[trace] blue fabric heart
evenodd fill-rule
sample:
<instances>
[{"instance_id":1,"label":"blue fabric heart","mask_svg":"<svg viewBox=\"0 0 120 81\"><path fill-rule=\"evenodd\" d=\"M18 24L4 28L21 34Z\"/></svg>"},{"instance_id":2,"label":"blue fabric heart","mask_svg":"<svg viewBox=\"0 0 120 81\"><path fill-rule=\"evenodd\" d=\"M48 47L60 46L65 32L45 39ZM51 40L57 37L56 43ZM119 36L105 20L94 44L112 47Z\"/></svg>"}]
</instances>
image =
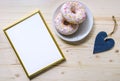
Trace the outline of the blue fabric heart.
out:
<instances>
[{"instance_id":1,"label":"blue fabric heart","mask_svg":"<svg viewBox=\"0 0 120 81\"><path fill-rule=\"evenodd\" d=\"M94 55L95 53L104 52L104 51L110 50L114 46L115 43L114 40L112 38L106 38L107 36L106 32L100 32L100 33L98 33L97 37L96 37L95 44L94 44L94 51L93 52ZM105 38L106 38L106 39Z\"/></svg>"}]
</instances>

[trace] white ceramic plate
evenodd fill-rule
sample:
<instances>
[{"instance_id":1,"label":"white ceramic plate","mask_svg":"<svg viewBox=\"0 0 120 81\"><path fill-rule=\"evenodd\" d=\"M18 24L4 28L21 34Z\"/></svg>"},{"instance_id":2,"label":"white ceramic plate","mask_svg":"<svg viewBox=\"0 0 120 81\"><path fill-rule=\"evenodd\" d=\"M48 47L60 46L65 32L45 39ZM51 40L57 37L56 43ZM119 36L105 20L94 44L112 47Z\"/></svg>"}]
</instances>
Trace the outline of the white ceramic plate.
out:
<instances>
[{"instance_id":1,"label":"white ceramic plate","mask_svg":"<svg viewBox=\"0 0 120 81\"><path fill-rule=\"evenodd\" d=\"M81 24L80 25L79 29L77 30L78 31L73 34L68 36L64 35L63 35L58 32L57 31L54 25L54 20L56 16L60 11L60 9L63 4L59 6L56 10L53 16L53 24L55 32L59 37L65 41L70 42L77 42L85 38L90 32L93 26L93 17L91 12L87 6L83 4L85 6L87 17L87 19Z\"/></svg>"}]
</instances>

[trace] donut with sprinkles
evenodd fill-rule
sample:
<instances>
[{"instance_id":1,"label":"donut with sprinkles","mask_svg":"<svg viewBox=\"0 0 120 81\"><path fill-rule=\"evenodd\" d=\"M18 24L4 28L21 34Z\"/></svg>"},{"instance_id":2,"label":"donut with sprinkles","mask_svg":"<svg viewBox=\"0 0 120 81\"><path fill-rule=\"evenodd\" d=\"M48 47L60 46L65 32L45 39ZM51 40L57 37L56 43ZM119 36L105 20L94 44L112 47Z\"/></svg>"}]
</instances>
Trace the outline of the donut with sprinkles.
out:
<instances>
[{"instance_id":1,"label":"donut with sprinkles","mask_svg":"<svg viewBox=\"0 0 120 81\"><path fill-rule=\"evenodd\" d=\"M86 12L83 4L82 4L78 1L69 1L65 3L64 3L61 8L61 12L64 18L70 23L75 24L79 24L83 22L86 18Z\"/></svg>"},{"instance_id":2,"label":"donut with sprinkles","mask_svg":"<svg viewBox=\"0 0 120 81\"><path fill-rule=\"evenodd\" d=\"M54 20L54 24L57 31L62 34L65 35L70 35L76 32L79 26L78 24L72 24L66 21L66 20L63 16L61 12L59 12Z\"/></svg>"}]
</instances>

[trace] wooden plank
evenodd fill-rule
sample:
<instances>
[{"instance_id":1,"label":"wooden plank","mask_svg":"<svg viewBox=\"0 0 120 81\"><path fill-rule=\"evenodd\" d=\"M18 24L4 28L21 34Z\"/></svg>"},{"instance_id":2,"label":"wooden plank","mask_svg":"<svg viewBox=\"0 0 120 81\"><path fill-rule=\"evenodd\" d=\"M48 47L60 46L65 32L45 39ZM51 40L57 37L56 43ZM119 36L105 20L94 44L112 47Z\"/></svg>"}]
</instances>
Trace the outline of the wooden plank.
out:
<instances>
[{"instance_id":1,"label":"wooden plank","mask_svg":"<svg viewBox=\"0 0 120 81\"><path fill-rule=\"evenodd\" d=\"M94 17L94 25L92 30L90 34L86 37L84 41L82 41L77 45L75 45L69 44L63 41L55 34L53 25L52 24L52 18L55 10L58 6L64 2L70 0L11 0L4 0L0 2L0 81L29 81L29 80L26 75L15 54L4 34L2 30L4 28L15 21L20 19L20 18L25 16L30 13L34 10L36 9L40 9L50 29L54 35L57 41L65 56L67 61L41 74L32 80L33 81L120 81L119 76L120 78L120 43L119 45L120 39L120 7L119 5L120 1L118 0L81 0L81 3L82 2L89 7ZM116 32L112 35L112 39L113 37L115 41L115 46L112 50L95 55L92 53L94 45L94 41L97 34L101 31L105 31L109 34L112 30L114 25L112 18L113 14L115 16L118 23L118 26Z\"/></svg>"}]
</instances>

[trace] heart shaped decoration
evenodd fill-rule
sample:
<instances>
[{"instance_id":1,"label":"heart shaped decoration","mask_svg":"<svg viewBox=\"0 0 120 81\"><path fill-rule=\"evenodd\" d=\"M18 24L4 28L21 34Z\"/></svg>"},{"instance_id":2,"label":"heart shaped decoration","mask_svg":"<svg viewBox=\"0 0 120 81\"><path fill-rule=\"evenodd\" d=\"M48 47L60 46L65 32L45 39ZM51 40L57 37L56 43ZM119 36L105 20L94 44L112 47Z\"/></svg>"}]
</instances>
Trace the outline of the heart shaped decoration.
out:
<instances>
[{"instance_id":1,"label":"heart shaped decoration","mask_svg":"<svg viewBox=\"0 0 120 81\"><path fill-rule=\"evenodd\" d=\"M107 36L106 32L102 32L98 33L98 35L96 37L95 41L93 54L106 51L112 49L110 48L114 47L115 42L114 41L112 38L106 38Z\"/></svg>"}]
</instances>

